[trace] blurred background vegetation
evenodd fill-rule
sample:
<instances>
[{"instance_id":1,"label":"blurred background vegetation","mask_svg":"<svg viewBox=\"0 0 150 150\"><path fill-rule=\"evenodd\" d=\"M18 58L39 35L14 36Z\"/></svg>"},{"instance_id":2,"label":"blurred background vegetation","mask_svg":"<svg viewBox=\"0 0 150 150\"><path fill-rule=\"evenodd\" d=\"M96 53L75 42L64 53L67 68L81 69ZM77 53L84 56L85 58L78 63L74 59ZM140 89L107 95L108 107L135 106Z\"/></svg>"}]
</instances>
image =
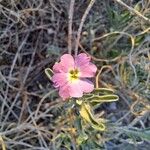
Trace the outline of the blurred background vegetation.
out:
<instances>
[{"instance_id":1,"label":"blurred background vegetation","mask_svg":"<svg viewBox=\"0 0 150 150\"><path fill-rule=\"evenodd\" d=\"M106 131L102 132L88 128L85 133L78 132L80 127L80 121L77 110L70 107L70 103L64 102L60 99L57 92L53 87L51 81L49 81L44 72L45 68L50 67L51 68L61 55L68 52L68 15L70 0L0 0L0 149L5 150L74 150L98 150L102 149L107 150L148 150L150 146L150 63L150 0L96 0L85 21L81 35L79 52L86 52L92 56L94 62L100 70L103 66L107 66L102 71L99 77L99 87L112 88L119 97L119 101L110 103L105 103L95 108L94 112L97 117L102 116L108 120L111 125ZM82 16L89 4L90 0L75 0L73 22L73 38L75 39L79 25L80 25ZM72 46L75 47L75 42Z\"/></svg>"}]
</instances>

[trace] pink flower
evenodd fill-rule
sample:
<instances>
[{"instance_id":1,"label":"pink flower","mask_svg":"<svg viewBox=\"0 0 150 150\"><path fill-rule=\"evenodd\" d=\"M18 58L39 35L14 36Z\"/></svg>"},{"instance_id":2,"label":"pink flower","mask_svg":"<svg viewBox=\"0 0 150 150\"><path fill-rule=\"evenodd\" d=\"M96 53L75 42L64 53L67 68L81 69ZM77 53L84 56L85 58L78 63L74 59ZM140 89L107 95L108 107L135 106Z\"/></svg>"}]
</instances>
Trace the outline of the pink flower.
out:
<instances>
[{"instance_id":1,"label":"pink flower","mask_svg":"<svg viewBox=\"0 0 150 150\"><path fill-rule=\"evenodd\" d=\"M55 64L53 67L54 76L53 74L52 79L53 82L55 87L59 89L59 94L63 99L64 100L68 98L74 97L78 98L83 96L83 93L87 93L92 92L94 88L94 84L86 78L89 78L94 77L97 70L97 68L94 64L90 62L91 58L84 53L82 53L80 54L74 58L69 54L64 54L61 58L60 62Z\"/></svg>"}]
</instances>

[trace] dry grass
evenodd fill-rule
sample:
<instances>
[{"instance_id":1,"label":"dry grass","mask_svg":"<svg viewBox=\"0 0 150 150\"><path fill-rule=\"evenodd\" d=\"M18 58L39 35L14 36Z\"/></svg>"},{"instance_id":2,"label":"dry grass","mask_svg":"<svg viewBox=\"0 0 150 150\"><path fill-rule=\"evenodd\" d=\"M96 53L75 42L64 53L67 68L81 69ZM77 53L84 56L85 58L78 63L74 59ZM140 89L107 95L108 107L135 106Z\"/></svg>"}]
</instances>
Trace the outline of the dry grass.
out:
<instances>
[{"instance_id":1,"label":"dry grass","mask_svg":"<svg viewBox=\"0 0 150 150\"><path fill-rule=\"evenodd\" d=\"M126 1L114 0L96 0L89 13L85 14L85 19L82 15L89 6L89 0L77 0L70 6L70 0L0 0L0 146L2 150L51 150L81 149L85 150L92 149L106 149L110 150L123 149L132 149L147 150L150 145L149 141L150 133L150 120L149 116L150 106L150 0L130 0ZM44 73L44 69L53 65L63 53L71 52L71 45L73 54L79 51L83 51L91 55L96 64L100 68L106 65L100 75L98 84L102 87L112 87L120 97L120 101L109 104L105 104L95 110L98 116L103 109L105 118L109 119L113 123L114 127L105 133L100 133L96 131L88 132L90 138L85 143L80 145L76 139L79 134L74 129L74 115L69 116L68 108L70 109L69 104L64 103L57 95L57 91L53 89L51 81L49 82ZM68 16L68 12L73 13L73 11L68 11L71 7L74 8L73 20L69 22L68 28L68 17L72 19L72 15ZM76 37L79 44L79 49L75 42ZM68 43L68 36L69 38L69 46Z\"/></svg>"}]
</instances>

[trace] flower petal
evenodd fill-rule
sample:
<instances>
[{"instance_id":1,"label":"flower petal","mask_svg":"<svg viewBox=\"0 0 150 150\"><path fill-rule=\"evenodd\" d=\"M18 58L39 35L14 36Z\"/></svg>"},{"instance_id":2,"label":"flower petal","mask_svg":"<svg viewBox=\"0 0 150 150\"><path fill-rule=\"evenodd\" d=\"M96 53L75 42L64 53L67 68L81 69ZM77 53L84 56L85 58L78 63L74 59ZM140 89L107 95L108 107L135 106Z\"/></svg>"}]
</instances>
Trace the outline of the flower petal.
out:
<instances>
[{"instance_id":1,"label":"flower petal","mask_svg":"<svg viewBox=\"0 0 150 150\"><path fill-rule=\"evenodd\" d=\"M54 73L63 72L67 73L70 68L74 68L74 61L73 57L69 54L64 54L62 57L61 55L60 62L55 64L53 67L53 69Z\"/></svg>"},{"instance_id":2,"label":"flower petal","mask_svg":"<svg viewBox=\"0 0 150 150\"><path fill-rule=\"evenodd\" d=\"M69 91L69 87L66 83L65 85L59 88L59 94L62 99L65 100L70 97Z\"/></svg>"},{"instance_id":3,"label":"flower petal","mask_svg":"<svg viewBox=\"0 0 150 150\"><path fill-rule=\"evenodd\" d=\"M67 83L67 73L57 73L53 75L52 78L52 82L54 83L54 87L58 88L58 87L62 86Z\"/></svg>"},{"instance_id":4,"label":"flower petal","mask_svg":"<svg viewBox=\"0 0 150 150\"><path fill-rule=\"evenodd\" d=\"M83 79L79 81L79 84L83 92L88 93L92 92L94 89L94 84L90 81L86 79Z\"/></svg>"},{"instance_id":5,"label":"flower petal","mask_svg":"<svg viewBox=\"0 0 150 150\"><path fill-rule=\"evenodd\" d=\"M69 92L71 97L77 97L75 98L82 97L83 96L83 92L79 83L79 81L74 83L69 83Z\"/></svg>"},{"instance_id":6,"label":"flower petal","mask_svg":"<svg viewBox=\"0 0 150 150\"><path fill-rule=\"evenodd\" d=\"M84 65L79 67L80 77L84 77L82 78L86 77L90 77L88 78L93 77L94 77L96 73L97 69L96 65L92 64L94 63L90 63L86 65Z\"/></svg>"},{"instance_id":7,"label":"flower petal","mask_svg":"<svg viewBox=\"0 0 150 150\"><path fill-rule=\"evenodd\" d=\"M84 77L82 78L87 77L94 77L97 70L97 68L94 64L90 62L91 58L92 57L90 57L86 54L84 53L82 53L78 55L75 59L75 68L76 66L79 70L81 74L80 77Z\"/></svg>"},{"instance_id":8,"label":"flower petal","mask_svg":"<svg viewBox=\"0 0 150 150\"><path fill-rule=\"evenodd\" d=\"M84 53L80 53L79 55L75 57L75 65L78 67L83 66L89 64L89 63L91 59L92 58L88 56L88 55Z\"/></svg>"}]
</instances>

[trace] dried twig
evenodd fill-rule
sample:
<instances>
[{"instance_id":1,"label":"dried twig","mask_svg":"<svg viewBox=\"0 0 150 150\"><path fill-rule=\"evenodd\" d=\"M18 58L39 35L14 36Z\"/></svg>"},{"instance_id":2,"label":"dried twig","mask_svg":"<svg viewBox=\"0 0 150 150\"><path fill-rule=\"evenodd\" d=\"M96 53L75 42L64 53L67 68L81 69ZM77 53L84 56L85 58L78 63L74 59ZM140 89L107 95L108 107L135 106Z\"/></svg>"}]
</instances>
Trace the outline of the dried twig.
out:
<instances>
[{"instance_id":1,"label":"dried twig","mask_svg":"<svg viewBox=\"0 0 150 150\"><path fill-rule=\"evenodd\" d=\"M122 1L120 0L114 0L116 1L120 4L125 7L132 12L144 20L150 23L150 19L142 15L140 12L133 8L129 6Z\"/></svg>"},{"instance_id":2,"label":"dried twig","mask_svg":"<svg viewBox=\"0 0 150 150\"><path fill-rule=\"evenodd\" d=\"M95 0L91 0L87 8L82 17L81 22L78 29L76 42L75 49L75 55L79 54L78 53L78 49L80 38L81 33L82 31L83 25L86 19L87 15L88 15L90 10L91 10L92 7L95 2Z\"/></svg>"},{"instance_id":3,"label":"dried twig","mask_svg":"<svg viewBox=\"0 0 150 150\"><path fill-rule=\"evenodd\" d=\"M72 23L73 19L74 7L75 0L71 0L70 3L69 14L68 14L69 16L68 20L69 18L68 27L68 53L71 54L72 48Z\"/></svg>"}]
</instances>

